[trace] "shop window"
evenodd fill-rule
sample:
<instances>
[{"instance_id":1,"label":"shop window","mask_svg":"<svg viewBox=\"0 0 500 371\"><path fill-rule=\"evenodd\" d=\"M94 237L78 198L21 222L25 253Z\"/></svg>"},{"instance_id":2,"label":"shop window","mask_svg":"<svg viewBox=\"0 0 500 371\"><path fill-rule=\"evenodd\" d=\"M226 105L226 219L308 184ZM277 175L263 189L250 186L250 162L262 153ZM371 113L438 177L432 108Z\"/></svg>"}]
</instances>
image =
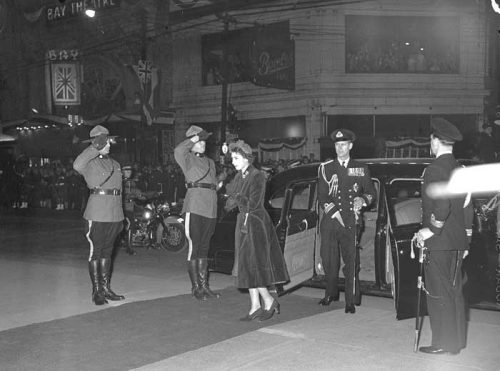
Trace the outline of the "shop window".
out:
<instances>
[{"instance_id":1,"label":"shop window","mask_svg":"<svg viewBox=\"0 0 500 371\"><path fill-rule=\"evenodd\" d=\"M352 15L354 16L346 16L345 65L346 73L424 73L455 74L459 73L459 17L453 17L368 16L367 16Z\"/></svg>"},{"instance_id":2,"label":"shop window","mask_svg":"<svg viewBox=\"0 0 500 371\"><path fill-rule=\"evenodd\" d=\"M225 35L221 33L202 35L202 81L204 86L218 85L222 83L222 65L223 45L226 44L227 60L227 79L228 83L246 82L250 81L251 69L250 50L252 38L252 29L247 28L245 29L230 31Z\"/></svg>"}]
</instances>

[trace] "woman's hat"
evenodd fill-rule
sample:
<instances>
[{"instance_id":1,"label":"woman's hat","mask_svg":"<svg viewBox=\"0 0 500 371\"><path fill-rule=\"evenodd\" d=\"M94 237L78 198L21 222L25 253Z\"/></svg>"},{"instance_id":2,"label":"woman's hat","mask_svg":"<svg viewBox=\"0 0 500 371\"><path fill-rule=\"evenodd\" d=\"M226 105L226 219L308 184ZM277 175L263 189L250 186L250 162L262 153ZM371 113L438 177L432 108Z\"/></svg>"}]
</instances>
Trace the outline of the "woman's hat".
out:
<instances>
[{"instance_id":1,"label":"woman's hat","mask_svg":"<svg viewBox=\"0 0 500 371\"><path fill-rule=\"evenodd\" d=\"M238 140L237 142L230 143L229 146L229 151L232 152L241 152L245 154L246 155L251 156L253 152L252 153L252 148L246 143L242 140Z\"/></svg>"}]
</instances>

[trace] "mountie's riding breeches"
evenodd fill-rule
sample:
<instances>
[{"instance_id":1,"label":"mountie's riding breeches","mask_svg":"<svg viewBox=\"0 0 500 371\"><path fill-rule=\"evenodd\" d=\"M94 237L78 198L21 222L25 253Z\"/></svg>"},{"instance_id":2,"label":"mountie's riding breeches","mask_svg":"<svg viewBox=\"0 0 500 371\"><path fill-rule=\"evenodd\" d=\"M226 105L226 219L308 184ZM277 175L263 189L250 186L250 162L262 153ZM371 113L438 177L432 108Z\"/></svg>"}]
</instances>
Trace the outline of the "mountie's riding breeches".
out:
<instances>
[{"instance_id":1,"label":"mountie's riding breeches","mask_svg":"<svg viewBox=\"0 0 500 371\"><path fill-rule=\"evenodd\" d=\"M187 260L202 259L207 259L210 240L215 230L216 222L216 218L209 218L193 213L187 212L185 219L185 232L188 242L189 247Z\"/></svg>"},{"instance_id":2,"label":"mountie's riding breeches","mask_svg":"<svg viewBox=\"0 0 500 371\"><path fill-rule=\"evenodd\" d=\"M97 259L107 259L111 258L116 238L123 229L123 221L113 222L99 222L88 220L88 229L86 236L90 246L89 261Z\"/></svg>"}]
</instances>

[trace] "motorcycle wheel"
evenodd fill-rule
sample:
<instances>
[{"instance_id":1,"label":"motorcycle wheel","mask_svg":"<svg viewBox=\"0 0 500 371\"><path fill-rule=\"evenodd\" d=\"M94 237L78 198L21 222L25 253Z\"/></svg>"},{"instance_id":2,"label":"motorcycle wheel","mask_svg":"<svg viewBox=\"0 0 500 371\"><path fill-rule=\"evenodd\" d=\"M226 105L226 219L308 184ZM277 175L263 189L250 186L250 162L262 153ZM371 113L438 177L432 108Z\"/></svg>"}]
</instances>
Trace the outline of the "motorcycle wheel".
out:
<instances>
[{"instance_id":1,"label":"motorcycle wheel","mask_svg":"<svg viewBox=\"0 0 500 371\"><path fill-rule=\"evenodd\" d=\"M172 224L166 224L166 228L162 232L160 242L162 248L168 251L175 252L179 252L183 250L186 246L186 238L183 226L180 224L170 223Z\"/></svg>"}]
</instances>

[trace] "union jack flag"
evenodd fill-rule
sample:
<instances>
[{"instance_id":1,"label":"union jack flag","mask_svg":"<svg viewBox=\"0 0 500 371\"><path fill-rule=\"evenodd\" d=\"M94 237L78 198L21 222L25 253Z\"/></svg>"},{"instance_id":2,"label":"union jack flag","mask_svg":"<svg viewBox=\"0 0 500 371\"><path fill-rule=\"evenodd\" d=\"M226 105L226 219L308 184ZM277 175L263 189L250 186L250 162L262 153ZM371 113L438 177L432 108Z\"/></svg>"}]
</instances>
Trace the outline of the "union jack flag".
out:
<instances>
[{"instance_id":1,"label":"union jack flag","mask_svg":"<svg viewBox=\"0 0 500 371\"><path fill-rule=\"evenodd\" d=\"M54 63L52 66L52 90L53 100L55 104L64 105L75 105L80 104L80 84L78 76L78 64L74 63Z\"/></svg>"}]
</instances>

